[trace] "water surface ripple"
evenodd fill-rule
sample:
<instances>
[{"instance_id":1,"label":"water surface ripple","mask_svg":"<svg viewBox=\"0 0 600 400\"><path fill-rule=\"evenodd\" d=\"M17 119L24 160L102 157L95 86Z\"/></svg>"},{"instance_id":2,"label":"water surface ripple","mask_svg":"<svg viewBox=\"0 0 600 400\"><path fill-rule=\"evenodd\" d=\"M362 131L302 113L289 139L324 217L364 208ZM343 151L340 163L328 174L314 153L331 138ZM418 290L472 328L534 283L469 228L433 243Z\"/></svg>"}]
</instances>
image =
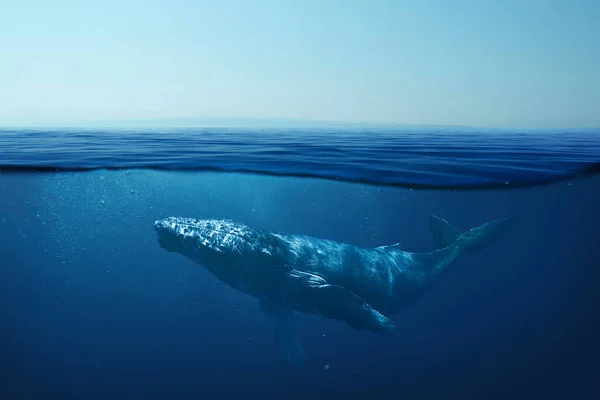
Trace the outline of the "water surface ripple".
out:
<instances>
[{"instance_id":1,"label":"water surface ripple","mask_svg":"<svg viewBox=\"0 0 600 400\"><path fill-rule=\"evenodd\" d=\"M532 185L571 177L580 173L598 172L600 159L600 129L548 131L503 130L461 128L397 129L271 129L182 128L178 129L44 129L0 129L0 167L6 169L46 169L73 170L107 168L199 169L313 177L377 184L415 187L458 188Z\"/></svg>"}]
</instances>

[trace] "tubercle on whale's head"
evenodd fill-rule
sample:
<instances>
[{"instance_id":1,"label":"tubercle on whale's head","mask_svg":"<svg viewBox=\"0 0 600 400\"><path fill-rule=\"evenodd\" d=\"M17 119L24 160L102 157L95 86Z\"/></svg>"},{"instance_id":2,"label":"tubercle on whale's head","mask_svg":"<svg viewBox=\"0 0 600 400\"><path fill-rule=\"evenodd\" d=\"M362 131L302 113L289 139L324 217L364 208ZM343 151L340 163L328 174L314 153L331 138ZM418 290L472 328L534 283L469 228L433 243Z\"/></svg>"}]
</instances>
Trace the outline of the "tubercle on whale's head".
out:
<instances>
[{"instance_id":1,"label":"tubercle on whale's head","mask_svg":"<svg viewBox=\"0 0 600 400\"><path fill-rule=\"evenodd\" d=\"M241 223L223 219L219 220L213 219L200 219L181 217L170 217L153 222L160 245L167 250L181 253L196 252L206 252L218 254L239 254L254 250L256 234L252 229Z\"/></svg>"}]
</instances>

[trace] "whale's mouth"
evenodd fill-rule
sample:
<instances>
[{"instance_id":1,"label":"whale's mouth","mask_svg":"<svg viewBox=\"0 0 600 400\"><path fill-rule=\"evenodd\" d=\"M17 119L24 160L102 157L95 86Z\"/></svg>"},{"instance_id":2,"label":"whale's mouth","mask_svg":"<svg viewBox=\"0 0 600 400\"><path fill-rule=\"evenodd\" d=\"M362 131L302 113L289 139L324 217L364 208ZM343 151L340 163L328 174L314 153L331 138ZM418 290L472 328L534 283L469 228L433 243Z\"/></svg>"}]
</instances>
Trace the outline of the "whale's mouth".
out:
<instances>
[{"instance_id":1,"label":"whale's mouth","mask_svg":"<svg viewBox=\"0 0 600 400\"><path fill-rule=\"evenodd\" d=\"M157 234L157 241L160 247L169 252L175 252L177 247L175 241L170 237L169 233L162 229L157 226L155 221L154 227L155 225L155 230Z\"/></svg>"},{"instance_id":2,"label":"whale's mouth","mask_svg":"<svg viewBox=\"0 0 600 400\"><path fill-rule=\"evenodd\" d=\"M160 247L169 252L177 252L177 250L178 246L172 240L168 238L163 235L159 235L157 240L159 244Z\"/></svg>"}]
</instances>

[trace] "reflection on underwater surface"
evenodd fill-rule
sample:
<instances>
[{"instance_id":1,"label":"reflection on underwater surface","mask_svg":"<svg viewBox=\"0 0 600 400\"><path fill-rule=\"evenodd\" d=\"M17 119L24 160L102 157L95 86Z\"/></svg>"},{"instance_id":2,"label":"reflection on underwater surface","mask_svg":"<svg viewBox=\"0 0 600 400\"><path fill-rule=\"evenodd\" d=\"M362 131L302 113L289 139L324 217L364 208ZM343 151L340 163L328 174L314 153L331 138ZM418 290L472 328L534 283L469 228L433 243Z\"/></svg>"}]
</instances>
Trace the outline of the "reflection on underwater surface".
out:
<instances>
[{"instance_id":1,"label":"reflection on underwater surface","mask_svg":"<svg viewBox=\"0 0 600 400\"><path fill-rule=\"evenodd\" d=\"M536 393L569 394L575 384L592 386L585 360L576 363L563 354L569 364L552 363L554 370L534 369L535 359L550 357L560 340L595 308L600 210L600 176L593 176L541 187L487 191L427 191L378 187L321 180L218 173L98 170L86 172L42 173L2 173L0 180L0 294L3 329L1 359L11 383L5 388L21 397L105 398L115 393L146 398L243 395L247 398L293 394L299 397L384 396L401 392L405 398L451 394L461 397L479 393L510 391L502 382L511 382ZM172 215L205 218L231 218L261 229L310 235L369 248L401 242L404 250L426 252L436 248L428 228L430 214L441 215L463 230L503 215L514 215L517 221L512 232L492 246L460 261L417 302L392 317L397 328L385 337L352 329L337 321L299 314L297 328L306 348L310 348L308 365L301 372L290 367L280 358L271 328L256 300L225 285L206 270L159 247L152 222ZM588 348L576 354L588 354L588 363L598 349Z\"/></svg>"},{"instance_id":2,"label":"reflection on underwater surface","mask_svg":"<svg viewBox=\"0 0 600 400\"><path fill-rule=\"evenodd\" d=\"M321 178L343 181L418 188L484 188L541 184L582 174L598 173L600 169L600 129L540 130L494 129L439 126L435 127L358 128L352 129L270 129L228 128L132 129L0 129L0 167L29 169L64 170L110 168L153 168L173 170L199 170L254 173Z\"/></svg>"}]
</instances>

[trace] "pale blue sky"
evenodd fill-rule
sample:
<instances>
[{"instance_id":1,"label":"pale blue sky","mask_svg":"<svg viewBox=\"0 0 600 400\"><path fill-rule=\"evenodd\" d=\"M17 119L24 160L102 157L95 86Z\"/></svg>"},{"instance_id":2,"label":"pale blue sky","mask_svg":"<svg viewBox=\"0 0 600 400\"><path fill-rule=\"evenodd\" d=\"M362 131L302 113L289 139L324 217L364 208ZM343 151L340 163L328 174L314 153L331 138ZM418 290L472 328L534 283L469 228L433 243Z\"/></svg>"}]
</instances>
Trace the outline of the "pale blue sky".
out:
<instances>
[{"instance_id":1,"label":"pale blue sky","mask_svg":"<svg viewBox=\"0 0 600 400\"><path fill-rule=\"evenodd\" d=\"M21 121L223 116L321 119L345 121L464 125L498 127L600 127L600 1L557 0L553 1L506 0L440 1L257 0L239 1L164 1L154 0L54 1L0 0L0 124Z\"/></svg>"}]
</instances>

